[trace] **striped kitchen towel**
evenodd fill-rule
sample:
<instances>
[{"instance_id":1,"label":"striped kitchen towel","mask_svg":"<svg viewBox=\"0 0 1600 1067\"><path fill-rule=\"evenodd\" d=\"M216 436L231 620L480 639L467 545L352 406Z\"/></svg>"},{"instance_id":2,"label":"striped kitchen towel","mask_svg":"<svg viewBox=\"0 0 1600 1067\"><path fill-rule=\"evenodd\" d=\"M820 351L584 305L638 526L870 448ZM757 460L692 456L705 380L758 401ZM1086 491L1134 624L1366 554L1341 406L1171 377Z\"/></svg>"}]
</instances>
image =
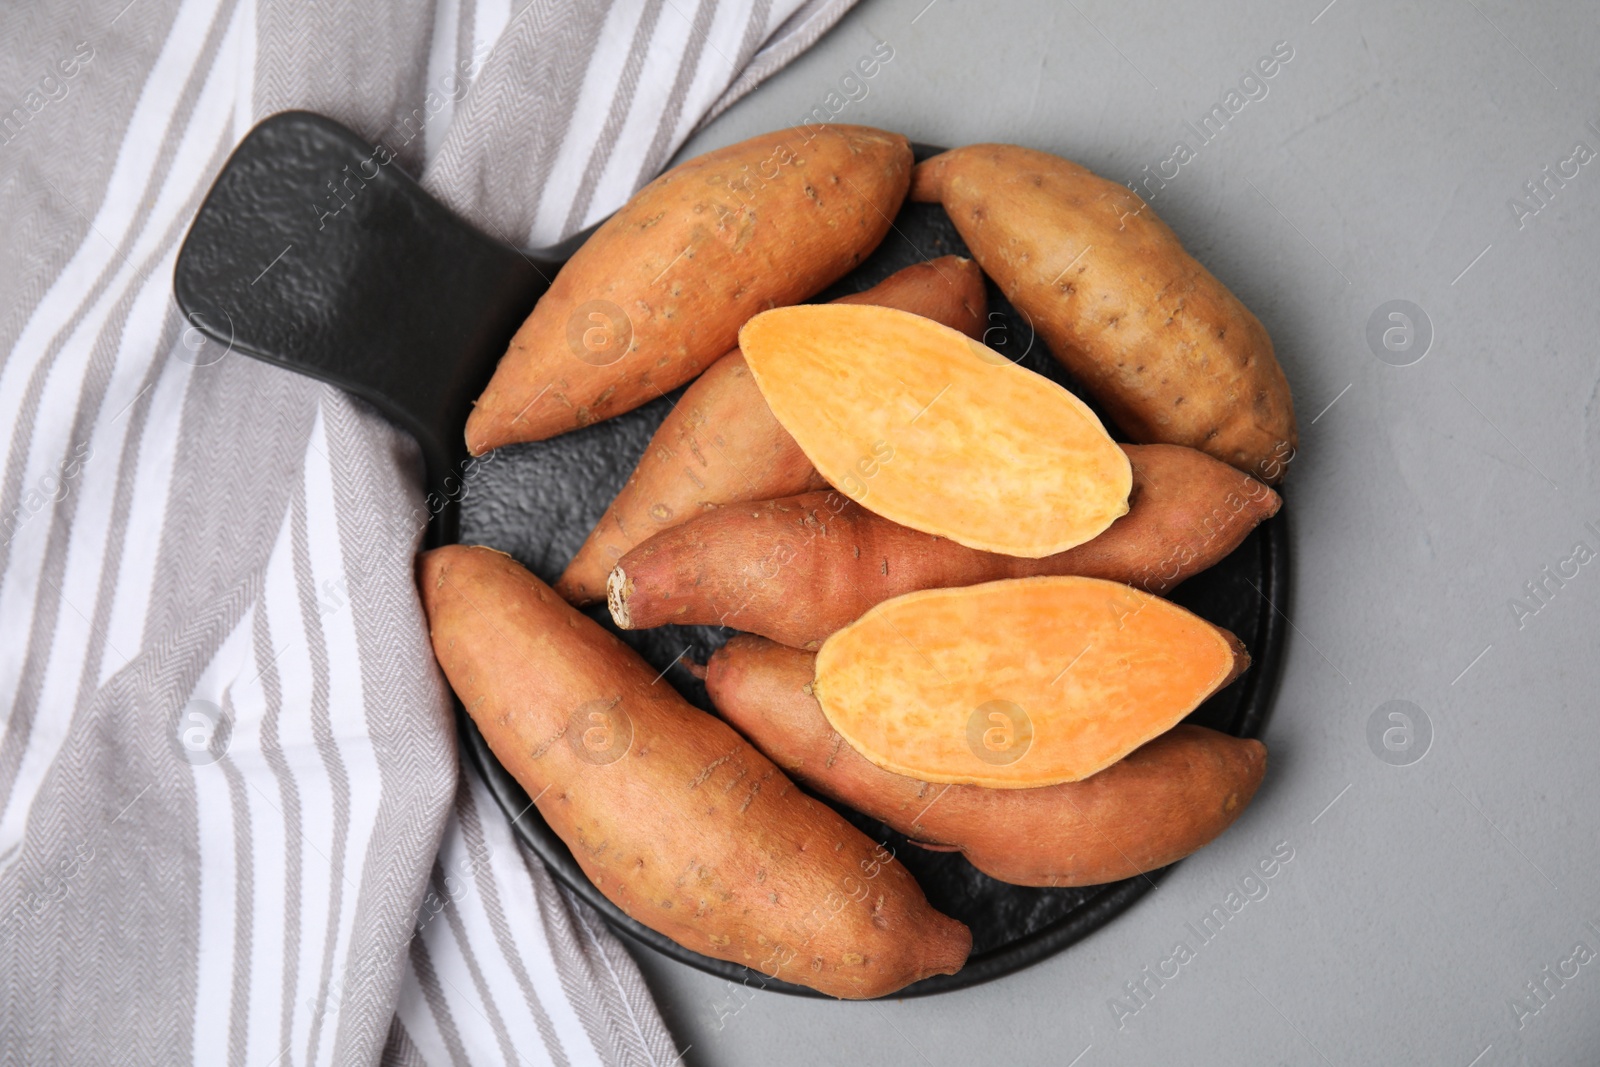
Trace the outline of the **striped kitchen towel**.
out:
<instances>
[{"instance_id":1,"label":"striped kitchen towel","mask_svg":"<svg viewBox=\"0 0 1600 1067\"><path fill-rule=\"evenodd\" d=\"M591 912L556 888L536 858L521 850L476 774L459 768L447 691L431 657L407 552L372 553L377 535L420 506L415 445L340 391L236 355L215 359L171 302L172 263L189 220L229 151L260 117L289 107L322 111L385 146L437 196L484 229L529 247L549 243L610 211L665 164L691 131L818 38L853 0L637 0L631 3L453 0L407 6L262 0L69 0L0 6L0 489L0 1062L11 1063L672 1063L679 1055L629 958Z\"/></svg>"}]
</instances>

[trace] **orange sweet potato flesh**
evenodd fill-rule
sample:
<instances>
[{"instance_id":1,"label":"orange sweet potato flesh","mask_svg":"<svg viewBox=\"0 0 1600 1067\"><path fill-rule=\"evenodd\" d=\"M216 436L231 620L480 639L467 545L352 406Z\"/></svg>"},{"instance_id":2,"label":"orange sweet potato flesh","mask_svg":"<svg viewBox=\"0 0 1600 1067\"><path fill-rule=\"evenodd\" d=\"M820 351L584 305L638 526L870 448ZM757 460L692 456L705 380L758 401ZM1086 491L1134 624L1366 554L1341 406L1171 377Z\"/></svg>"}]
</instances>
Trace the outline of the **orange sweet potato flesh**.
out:
<instances>
[{"instance_id":1,"label":"orange sweet potato flesh","mask_svg":"<svg viewBox=\"0 0 1600 1067\"><path fill-rule=\"evenodd\" d=\"M651 182L599 228L566 263L515 337L467 421L466 440L473 455L514 442L541 440L627 411L688 381L733 347L741 324L760 310L805 299L855 267L883 238L907 190L912 159L906 138L864 126L831 125L768 133L690 160Z\"/></svg>"},{"instance_id":2,"label":"orange sweet potato flesh","mask_svg":"<svg viewBox=\"0 0 1600 1067\"><path fill-rule=\"evenodd\" d=\"M748 371L742 355L737 348L713 364L688 389L656 431L637 467L554 587L573 604L586 604L605 597L606 576L620 557L649 536L679 524L722 503L783 497L827 485L795 442L772 415ZM983 275L974 262L953 255L907 267L867 290L841 298L836 302L893 307L932 319L977 338L984 328L986 304Z\"/></svg>"},{"instance_id":3,"label":"orange sweet potato flesh","mask_svg":"<svg viewBox=\"0 0 1600 1067\"><path fill-rule=\"evenodd\" d=\"M971 949L967 927L933 910L909 872L835 812L799 791L783 773L723 722L686 704L645 662L508 557L485 548L449 546L421 557L419 581L438 662L494 753L524 788L598 889L627 914L689 948L842 998L882 996L929 975L956 972Z\"/></svg>"},{"instance_id":4,"label":"orange sweet potato flesh","mask_svg":"<svg viewBox=\"0 0 1600 1067\"><path fill-rule=\"evenodd\" d=\"M826 640L817 654L814 691L831 725L860 753L880 768L926 781L1017 789L1079 781L1104 769L1171 728L1246 667L1249 658L1235 636L1167 601L1118 583L1082 577L1034 577L957 588L919 591L885 602Z\"/></svg>"},{"instance_id":5,"label":"orange sweet potato flesh","mask_svg":"<svg viewBox=\"0 0 1600 1067\"><path fill-rule=\"evenodd\" d=\"M755 316L740 331L740 345L752 374L773 413L828 482L865 507L896 522L982 550L1031 557L1053 554L1092 539L1126 511L1131 479L1129 462L1090 409L1067 389L1008 360L960 332L918 316L889 308L830 304L780 308Z\"/></svg>"},{"instance_id":6,"label":"orange sweet potato flesh","mask_svg":"<svg viewBox=\"0 0 1600 1067\"><path fill-rule=\"evenodd\" d=\"M1135 876L1174 863L1214 840L1245 810L1265 775L1266 751L1261 742L1181 724L1084 781L1030 789L1004 790L967 785L937 785L885 771L858 754L832 729L810 692L815 655L743 635L716 652L707 665L706 685L721 715L791 776L814 790L881 821L921 844L960 851L976 868L1001 881L1030 886L1070 887L1095 885Z\"/></svg>"},{"instance_id":7,"label":"orange sweet potato flesh","mask_svg":"<svg viewBox=\"0 0 1600 1067\"><path fill-rule=\"evenodd\" d=\"M1279 482L1298 442L1297 427L1288 385L1262 323L1216 278L1184 251L1178 238L1133 191L1054 155L1010 145L976 144L947 152L920 163L913 174L912 200L941 203L980 265L1018 309L1029 317L1052 351L1104 406L1118 426L1136 441L1180 444L1198 448L1269 483Z\"/></svg>"},{"instance_id":8,"label":"orange sweet potato flesh","mask_svg":"<svg viewBox=\"0 0 1600 1067\"><path fill-rule=\"evenodd\" d=\"M830 490L753 504L720 508L650 538L619 560L608 595L613 617L622 628L643 629L672 623L722 625L813 650L828 636L879 603L915 590L1042 575L1077 575L1123 582L1160 595L1230 554L1258 524L1278 511L1279 495L1260 482L1196 450L1170 445L1123 445L1134 470L1128 512L1097 538L1063 552L1035 559L984 552L889 522Z\"/></svg>"}]
</instances>

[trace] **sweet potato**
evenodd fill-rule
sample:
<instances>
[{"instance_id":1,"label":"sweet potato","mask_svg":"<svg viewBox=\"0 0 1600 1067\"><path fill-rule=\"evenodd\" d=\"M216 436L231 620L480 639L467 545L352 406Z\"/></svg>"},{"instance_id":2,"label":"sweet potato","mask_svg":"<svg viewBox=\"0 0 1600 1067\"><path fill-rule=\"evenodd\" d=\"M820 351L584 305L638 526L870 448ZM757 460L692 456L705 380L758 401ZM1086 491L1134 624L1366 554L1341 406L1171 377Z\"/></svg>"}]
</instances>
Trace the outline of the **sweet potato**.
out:
<instances>
[{"instance_id":1,"label":"sweet potato","mask_svg":"<svg viewBox=\"0 0 1600 1067\"><path fill-rule=\"evenodd\" d=\"M1095 537L1126 511L1131 479L1129 462L1088 407L1067 389L1015 364L958 331L901 310L867 306L813 305L775 309L753 317L740 331L741 347L750 371L772 411L826 480L863 506L898 523L984 550L1034 558L1064 550Z\"/></svg>"},{"instance_id":2,"label":"sweet potato","mask_svg":"<svg viewBox=\"0 0 1600 1067\"><path fill-rule=\"evenodd\" d=\"M1054 355L1099 399L1119 427L1136 441L1172 443L1198 448L1271 484L1280 480L1298 442L1290 391L1264 326L1225 286L1185 252L1176 236L1135 192L1056 156L1011 145L977 144L943 153L918 165L913 176L912 200L941 203L980 265L1018 309L1027 315Z\"/></svg>"},{"instance_id":3,"label":"sweet potato","mask_svg":"<svg viewBox=\"0 0 1600 1067\"><path fill-rule=\"evenodd\" d=\"M734 346L739 328L750 316L769 307L796 302L820 290L858 264L884 237L908 187L912 157L906 138L863 126L829 125L765 134L690 160L651 182L599 228L568 261L515 336L466 424L466 440L473 455L513 442L540 440L624 412L683 384Z\"/></svg>"},{"instance_id":4,"label":"sweet potato","mask_svg":"<svg viewBox=\"0 0 1600 1067\"><path fill-rule=\"evenodd\" d=\"M683 522L720 503L788 496L827 485L801 450L772 415L748 371L738 348L713 364L685 393L656 431L636 470L554 586L570 603L585 604L604 597L607 574L621 556L649 536ZM984 328L986 302L982 272L971 260L949 256L907 267L867 290L838 299L842 303L894 307L938 321L976 338Z\"/></svg>"},{"instance_id":5,"label":"sweet potato","mask_svg":"<svg viewBox=\"0 0 1600 1067\"><path fill-rule=\"evenodd\" d=\"M960 851L978 870L1005 882L1034 886L1087 886L1118 880L1166 866L1205 846L1231 824L1251 801L1265 773L1266 753L1262 743L1195 726L1179 725L1084 781L1030 789L1000 790L968 785L934 785L880 769L853 750L830 726L810 692L815 656L758 638L738 636L713 655L707 666L706 685L721 715L791 776L813 789L885 823L921 844Z\"/></svg>"},{"instance_id":6,"label":"sweet potato","mask_svg":"<svg viewBox=\"0 0 1600 1067\"><path fill-rule=\"evenodd\" d=\"M1165 600L1118 583L1082 577L1038 577L1006 580L961 588L917 591L886 602L827 639L817 654L814 692L831 725L863 756L886 770L933 782L1024 788L1083 780L1173 727L1249 663L1235 636Z\"/></svg>"},{"instance_id":7,"label":"sweet potato","mask_svg":"<svg viewBox=\"0 0 1600 1067\"><path fill-rule=\"evenodd\" d=\"M915 590L1042 575L1074 575L1120 581L1160 595L1231 553L1252 529L1279 509L1278 495L1258 481L1196 450L1170 445L1124 445L1134 470L1128 513L1092 541L1054 555L1033 559L983 552L893 523L828 490L745 506L720 508L653 536L625 555L613 571L608 596L613 619L625 629L643 629L670 623L724 625L809 649L878 603Z\"/></svg>"},{"instance_id":8,"label":"sweet potato","mask_svg":"<svg viewBox=\"0 0 1600 1067\"><path fill-rule=\"evenodd\" d=\"M956 972L971 949L967 927L933 910L909 872L836 813L797 790L786 776L724 723L686 704L644 661L508 557L485 548L450 546L422 556L419 578L436 657L496 756L528 792L595 886L631 917L700 953L761 969L767 975L851 999L884 995L931 974Z\"/></svg>"}]
</instances>

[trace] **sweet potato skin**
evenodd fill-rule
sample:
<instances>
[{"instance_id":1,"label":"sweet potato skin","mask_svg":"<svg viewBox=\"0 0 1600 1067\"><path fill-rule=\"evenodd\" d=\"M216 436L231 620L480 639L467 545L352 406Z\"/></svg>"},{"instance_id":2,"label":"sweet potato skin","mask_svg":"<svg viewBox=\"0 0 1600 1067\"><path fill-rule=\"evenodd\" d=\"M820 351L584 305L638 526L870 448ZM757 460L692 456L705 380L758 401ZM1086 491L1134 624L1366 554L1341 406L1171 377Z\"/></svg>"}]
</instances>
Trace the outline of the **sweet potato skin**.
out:
<instances>
[{"instance_id":1,"label":"sweet potato skin","mask_svg":"<svg viewBox=\"0 0 1600 1067\"><path fill-rule=\"evenodd\" d=\"M1197 726L1181 725L1149 742L1114 765L1081 782L1024 790L997 790L965 785L939 786L882 770L858 754L831 728L810 691L815 655L750 636L739 636L717 651L707 665L706 685L721 715L778 765L808 787L884 822L919 843L958 850L979 870L999 880L1019 885L1061 887L1097 885L1146 873L1182 859L1215 839L1245 810L1264 777L1267 751L1258 740L1236 738Z\"/></svg>"},{"instance_id":2,"label":"sweet potato skin","mask_svg":"<svg viewBox=\"0 0 1600 1067\"><path fill-rule=\"evenodd\" d=\"M607 575L620 557L651 535L675 526L722 503L783 497L827 486L804 453L772 414L736 348L694 381L658 428L632 476L557 581L555 589L575 605L603 599ZM983 275L974 262L953 255L907 267L867 290L841 298L836 302L894 307L938 321L977 339L984 329L986 305Z\"/></svg>"},{"instance_id":3,"label":"sweet potato skin","mask_svg":"<svg viewBox=\"0 0 1600 1067\"><path fill-rule=\"evenodd\" d=\"M831 810L801 793L776 767L722 722L689 706L636 655L505 555L484 548L449 546L422 556L418 577L438 662L498 758L520 782L596 886L626 913L690 948L840 997L878 997L933 973L954 973L970 950L970 931L930 907L910 874Z\"/></svg>"},{"instance_id":4,"label":"sweet potato skin","mask_svg":"<svg viewBox=\"0 0 1600 1067\"><path fill-rule=\"evenodd\" d=\"M1260 482L1196 450L1170 445L1123 445L1134 470L1129 512L1091 542L1036 560L984 552L897 525L832 492L817 492L741 507L723 507L650 538L618 561L611 600L614 618L626 628L647 628L669 623L725 625L797 647L815 649L826 637L883 601L915 590L1042 575L1077 575L1123 582L1159 596L1230 554L1255 526L1278 511L1279 496Z\"/></svg>"},{"instance_id":5,"label":"sweet potato skin","mask_svg":"<svg viewBox=\"0 0 1600 1067\"><path fill-rule=\"evenodd\" d=\"M646 185L572 256L518 332L466 424L466 442L473 455L514 442L540 440L629 410L686 382L734 346L739 328L751 315L770 307L796 302L823 288L859 263L881 241L907 190L912 155L905 137L866 127L832 125L772 132L692 159Z\"/></svg>"},{"instance_id":6,"label":"sweet potato skin","mask_svg":"<svg viewBox=\"0 0 1600 1067\"><path fill-rule=\"evenodd\" d=\"M1299 440L1289 388L1264 326L1226 287L1184 251L1177 237L1133 191L1054 155L1010 145L979 144L952 150L917 165L911 199L942 204L982 268L1033 322L1053 353L1102 402L1118 425L1136 441L1180 444L1198 448L1270 484L1279 482Z\"/></svg>"},{"instance_id":7,"label":"sweet potato skin","mask_svg":"<svg viewBox=\"0 0 1600 1067\"><path fill-rule=\"evenodd\" d=\"M883 281L865 290L838 298L832 303L889 307L933 320L975 339L981 339L987 323L987 300L982 270L972 259L951 255L914 264L894 273Z\"/></svg>"}]
</instances>

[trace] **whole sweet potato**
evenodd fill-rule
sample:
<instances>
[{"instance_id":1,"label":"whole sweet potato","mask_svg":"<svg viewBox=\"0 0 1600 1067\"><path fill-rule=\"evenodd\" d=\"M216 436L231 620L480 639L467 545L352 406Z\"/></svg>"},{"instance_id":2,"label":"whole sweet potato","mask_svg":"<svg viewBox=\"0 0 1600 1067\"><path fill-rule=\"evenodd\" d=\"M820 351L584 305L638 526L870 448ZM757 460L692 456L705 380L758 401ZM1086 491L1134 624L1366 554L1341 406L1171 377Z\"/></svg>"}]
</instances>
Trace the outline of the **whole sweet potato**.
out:
<instances>
[{"instance_id":1,"label":"whole sweet potato","mask_svg":"<svg viewBox=\"0 0 1600 1067\"><path fill-rule=\"evenodd\" d=\"M653 534L679 524L721 503L782 497L827 485L786 430L777 422L755 384L737 348L713 364L686 391L655 432L636 470L554 586L571 603L585 604L605 597L606 576L622 555ZM986 302L982 272L972 260L948 256L907 267L867 290L841 298L835 302L893 307L935 320L976 338L984 328Z\"/></svg>"},{"instance_id":2,"label":"whole sweet potato","mask_svg":"<svg viewBox=\"0 0 1600 1067\"><path fill-rule=\"evenodd\" d=\"M831 125L765 134L690 160L649 183L595 232L562 269L517 334L466 424L467 445L474 455L506 444L547 438L629 410L686 382L734 346L740 326L757 311L802 300L857 265L885 235L907 189L912 156L905 137L865 127Z\"/></svg>"},{"instance_id":3,"label":"whole sweet potato","mask_svg":"<svg viewBox=\"0 0 1600 1067\"><path fill-rule=\"evenodd\" d=\"M778 765L807 786L872 817L930 848L959 850L976 868L997 879L1019 885L1060 887L1097 885L1151 871L1186 857L1221 834L1247 807L1265 774L1266 751L1260 742L1181 724L1084 781L1032 789L1000 790L968 785L935 785L883 770L862 757L831 728L810 691L815 655L743 635L715 652L707 666L706 685L720 713Z\"/></svg>"},{"instance_id":4,"label":"whole sweet potato","mask_svg":"<svg viewBox=\"0 0 1600 1067\"><path fill-rule=\"evenodd\" d=\"M1280 480L1297 444L1297 429L1288 385L1263 325L1226 287L1184 251L1177 237L1133 191L1054 155L1010 145L976 144L937 155L915 168L911 199L941 203L983 269L1045 339L1053 354L1100 400L1117 424L1137 441L1173 443L1198 448L1271 484Z\"/></svg>"},{"instance_id":5,"label":"whole sweet potato","mask_svg":"<svg viewBox=\"0 0 1600 1067\"><path fill-rule=\"evenodd\" d=\"M957 971L971 948L968 928L932 909L909 873L835 812L797 790L786 776L724 723L689 706L636 655L508 557L488 549L452 546L422 556L419 580L438 662L496 756L522 785L595 885L627 914L689 948L839 997L860 998L885 995L925 976Z\"/></svg>"},{"instance_id":6,"label":"whole sweet potato","mask_svg":"<svg viewBox=\"0 0 1600 1067\"><path fill-rule=\"evenodd\" d=\"M1104 769L1171 728L1245 669L1250 660L1236 636L1168 601L1114 582L1078 577L1034 577L915 592L885 602L828 638L817 653L813 691L829 722L856 750L881 768L923 780L1016 789L1079 781Z\"/></svg>"},{"instance_id":7,"label":"whole sweet potato","mask_svg":"<svg viewBox=\"0 0 1600 1067\"><path fill-rule=\"evenodd\" d=\"M1278 494L1256 480L1196 450L1170 445L1123 445L1134 470L1128 513L1097 537L1065 552L1034 559L985 552L893 523L828 490L750 505L719 508L651 537L621 558L612 574L608 598L614 620L625 629L643 629L668 624L724 625L809 649L880 602L919 589L970 585L999 579L1049 575L1075 575L1120 581L1160 595L1231 553L1256 526L1279 510Z\"/></svg>"},{"instance_id":8,"label":"whole sweet potato","mask_svg":"<svg viewBox=\"0 0 1600 1067\"><path fill-rule=\"evenodd\" d=\"M1078 397L1051 380L1019 366L961 332L919 316L891 308L830 304L777 308L753 317L740 331L740 345L750 371L774 415L828 482L872 511L905 525L985 550L1033 558L1061 551L1093 538L1126 512L1132 473L1126 455L1118 449L1093 411Z\"/></svg>"}]
</instances>

